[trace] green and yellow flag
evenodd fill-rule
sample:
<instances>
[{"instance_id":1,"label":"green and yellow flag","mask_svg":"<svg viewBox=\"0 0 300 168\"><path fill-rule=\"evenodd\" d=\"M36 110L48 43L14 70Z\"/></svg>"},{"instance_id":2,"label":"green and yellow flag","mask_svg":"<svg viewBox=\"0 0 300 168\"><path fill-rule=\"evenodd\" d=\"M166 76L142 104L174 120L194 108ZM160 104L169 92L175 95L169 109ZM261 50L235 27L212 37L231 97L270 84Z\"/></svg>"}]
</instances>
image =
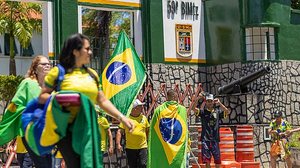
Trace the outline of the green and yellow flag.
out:
<instances>
[{"instance_id":1,"label":"green and yellow flag","mask_svg":"<svg viewBox=\"0 0 300 168\"><path fill-rule=\"evenodd\" d=\"M0 123L0 145L6 144L7 143L18 136L23 136L23 132L21 128L21 117L22 113L26 107L27 103L34 98L39 96L41 90L38 83L34 80L27 78L22 81L18 87L17 91L14 96L11 102L8 106Z\"/></svg>"},{"instance_id":2,"label":"green and yellow flag","mask_svg":"<svg viewBox=\"0 0 300 168\"><path fill-rule=\"evenodd\" d=\"M160 167L167 168L185 168L186 164L186 156L187 150L188 136L187 117L186 108L180 105L174 101L169 101L162 104L162 105L155 109L153 117L150 126L149 142L148 157L148 161L147 168L156 168Z\"/></svg>"},{"instance_id":3,"label":"green and yellow flag","mask_svg":"<svg viewBox=\"0 0 300 168\"><path fill-rule=\"evenodd\" d=\"M120 111L125 115L129 115L131 110L131 106L142 86L146 78L146 74L145 73L146 69L135 50L135 49L131 42L123 30L119 35L118 42L116 48L113 53L108 64L105 68L101 76L101 80L103 91L105 95L117 108Z\"/></svg>"}]
</instances>

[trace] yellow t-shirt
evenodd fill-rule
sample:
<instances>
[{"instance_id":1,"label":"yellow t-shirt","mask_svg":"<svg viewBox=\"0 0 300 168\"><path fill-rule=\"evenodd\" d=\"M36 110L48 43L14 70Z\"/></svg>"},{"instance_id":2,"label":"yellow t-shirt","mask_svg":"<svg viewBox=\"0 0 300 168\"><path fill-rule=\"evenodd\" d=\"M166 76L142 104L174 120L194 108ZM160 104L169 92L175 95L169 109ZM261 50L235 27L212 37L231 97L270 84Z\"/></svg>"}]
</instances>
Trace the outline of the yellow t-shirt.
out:
<instances>
[{"instance_id":1,"label":"yellow t-shirt","mask_svg":"<svg viewBox=\"0 0 300 168\"><path fill-rule=\"evenodd\" d=\"M101 151L107 151L107 130L110 126L108 121L105 117L101 116L98 118L98 122L101 138Z\"/></svg>"},{"instance_id":2,"label":"yellow t-shirt","mask_svg":"<svg viewBox=\"0 0 300 168\"><path fill-rule=\"evenodd\" d=\"M126 126L125 130L126 146L126 148L131 149L138 149L147 148L147 142L146 129L150 127L149 123L147 119L144 115L141 114L140 116L136 117L129 115L129 118L134 122L135 126L135 128L131 134ZM124 126L122 122L119 126L119 128L124 129Z\"/></svg>"},{"instance_id":3,"label":"yellow t-shirt","mask_svg":"<svg viewBox=\"0 0 300 168\"><path fill-rule=\"evenodd\" d=\"M17 144L16 153L27 153L27 151L22 141L22 138L19 136L17 136L16 141Z\"/></svg>"},{"instance_id":4,"label":"yellow t-shirt","mask_svg":"<svg viewBox=\"0 0 300 168\"><path fill-rule=\"evenodd\" d=\"M82 93L89 97L91 101L95 103L96 101L99 89L96 82L84 68L74 68L72 72L66 73L62 82L61 81L60 89L66 91L74 91ZM58 67L53 67L50 71L45 78L45 83L47 87L52 88L54 89L58 75L59 71ZM79 108L77 107L69 107L67 108L71 113L71 114L69 122L72 122L79 110ZM97 74L93 69L89 69L96 77L99 82L99 78Z\"/></svg>"}]
</instances>

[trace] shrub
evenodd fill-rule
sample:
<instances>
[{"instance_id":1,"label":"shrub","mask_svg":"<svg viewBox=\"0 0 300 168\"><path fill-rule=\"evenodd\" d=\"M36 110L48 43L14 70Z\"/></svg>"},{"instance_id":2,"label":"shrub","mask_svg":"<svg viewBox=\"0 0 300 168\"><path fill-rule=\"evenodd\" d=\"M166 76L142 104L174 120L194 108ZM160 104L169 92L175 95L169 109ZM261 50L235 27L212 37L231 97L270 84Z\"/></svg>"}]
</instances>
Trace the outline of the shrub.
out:
<instances>
[{"instance_id":1,"label":"shrub","mask_svg":"<svg viewBox=\"0 0 300 168\"><path fill-rule=\"evenodd\" d=\"M5 106L4 105L4 110L8 104L13 97L16 91L18 86L24 78L23 76L18 76L8 75L10 76L4 75L0 75L0 99Z\"/></svg>"},{"instance_id":2,"label":"shrub","mask_svg":"<svg viewBox=\"0 0 300 168\"><path fill-rule=\"evenodd\" d=\"M291 147L300 148L300 139L299 141L300 136L300 132L295 132L297 133L293 133L292 137L288 140L290 140L290 143Z\"/></svg>"}]
</instances>

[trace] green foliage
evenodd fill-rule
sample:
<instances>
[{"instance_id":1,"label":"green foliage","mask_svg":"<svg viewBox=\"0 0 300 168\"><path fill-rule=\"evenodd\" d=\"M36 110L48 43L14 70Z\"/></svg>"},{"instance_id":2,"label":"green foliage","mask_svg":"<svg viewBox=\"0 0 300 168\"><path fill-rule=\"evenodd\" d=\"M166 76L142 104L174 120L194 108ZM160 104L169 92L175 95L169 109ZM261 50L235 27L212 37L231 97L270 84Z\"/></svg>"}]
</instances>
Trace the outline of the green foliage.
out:
<instances>
[{"instance_id":1,"label":"green foliage","mask_svg":"<svg viewBox=\"0 0 300 168\"><path fill-rule=\"evenodd\" d=\"M23 76L18 76L8 75L10 76L4 75L0 75L0 100L8 102L12 99L16 91L18 86L24 78Z\"/></svg>"},{"instance_id":2,"label":"green foliage","mask_svg":"<svg viewBox=\"0 0 300 168\"><path fill-rule=\"evenodd\" d=\"M300 132L295 132L297 133L293 133L292 137L290 139L290 143L291 147L293 147L300 148L300 139L299 141L300 136Z\"/></svg>"},{"instance_id":3,"label":"green foliage","mask_svg":"<svg viewBox=\"0 0 300 168\"><path fill-rule=\"evenodd\" d=\"M106 29L106 25L108 25L109 36L109 40L102 39L107 43L111 43L109 45L110 49L112 49L116 46L118 37L120 32L120 31L124 30L129 36L130 34L130 30L131 26L130 21L131 13L127 12L113 11L111 12L103 11L88 9L84 9L82 13L83 13L82 19L83 21L83 33L88 36L93 37L99 37L99 35L101 39L101 34L103 35L103 33L99 33L101 31L106 31L102 29Z\"/></svg>"},{"instance_id":4,"label":"green foliage","mask_svg":"<svg viewBox=\"0 0 300 168\"><path fill-rule=\"evenodd\" d=\"M35 30L37 31L41 31L42 29L42 21L39 19L32 17L35 15L41 15L42 9L41 5L40 4L28 3L17 2L11 1L13 2L6 1L8 2L1 2L0 13L1 11L0 24L0 34L7 33L12 35L16 37L24 48L28 47L28 45L32 36L32 32Z\"/></svg>"},{"instance_id":5,"label":"green foliage","mask_svg":"<svg viewBox=\"0 0 300 168\"><path fill-rule=\"evenodd\" d=\"M42 5L34 3L29 3L10 1L0 1L0 34L8 34L10 38L10 74L16 75L16 70L14 58L15 54L14 55L14 50L13 39L16 37L20 43L23 48L27 48L30 43L32 36L33 31L41 32L42 28L42 20L36 17L41 15L42 11Z\"/></svg>"},{"instance_id":6,"label":"green foliage","mask_svg":"<svg viewBox=\"0 0 300 168\"><path fill-rule=\"evenodd\" d=\"M129 34L130 36L130 30L131 26L130 21L130 16L131 16L129 12L118 12L114 11L113 13L112 11L112 18L110 24L110 40L112 48L114 48L114 46L116 46L119 34L120 34L120 31L124 30L128 36Z\"/></svg>"}]
</instances>

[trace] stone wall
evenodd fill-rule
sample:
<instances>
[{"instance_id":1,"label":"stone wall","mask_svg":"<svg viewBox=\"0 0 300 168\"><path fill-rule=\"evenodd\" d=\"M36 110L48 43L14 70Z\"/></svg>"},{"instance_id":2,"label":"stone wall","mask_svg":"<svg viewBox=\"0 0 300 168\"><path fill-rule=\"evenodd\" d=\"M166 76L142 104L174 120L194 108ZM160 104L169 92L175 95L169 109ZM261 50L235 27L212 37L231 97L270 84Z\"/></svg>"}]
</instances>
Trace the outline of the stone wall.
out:
<instances>
[{"instance_id":1,"label":"stone wall","mask_svg":"<svg viewBox=\"0 0 300 168\"><path fill-rule=\"evenodd\" d=\"M276 62L262 62L240 63L236 63L204 67L183 65L152 64L147 66L149 73L153 80L154 89L158 89L161 83L166 83L167 88L171 88L177 83L183 91L185 86L188 83L195 86L199 83L202 83L204 90L214 94L221 99L224 104L231 109L231 113L228 119L222 122L223 125L250 124L254 126L254 133L255 153L256 161L261 162L261 167L269 167L269 154L270 144L264 140L263 132L263 128L267 126L272 118L272 113L276 110L282 111L284 114L284 118L294 126L298 126L299 124L300 115L298 115L300 111L300 61L280 61ZM248 85L249 92L243 94L239 93L227 95L219 95L218 92L219 87L245 76L260 69L260 68L268 66L272 69L271 73L260 78ZM281 168L283 165L281 162L280 164Z\"/></svg>"}]
</instances>

